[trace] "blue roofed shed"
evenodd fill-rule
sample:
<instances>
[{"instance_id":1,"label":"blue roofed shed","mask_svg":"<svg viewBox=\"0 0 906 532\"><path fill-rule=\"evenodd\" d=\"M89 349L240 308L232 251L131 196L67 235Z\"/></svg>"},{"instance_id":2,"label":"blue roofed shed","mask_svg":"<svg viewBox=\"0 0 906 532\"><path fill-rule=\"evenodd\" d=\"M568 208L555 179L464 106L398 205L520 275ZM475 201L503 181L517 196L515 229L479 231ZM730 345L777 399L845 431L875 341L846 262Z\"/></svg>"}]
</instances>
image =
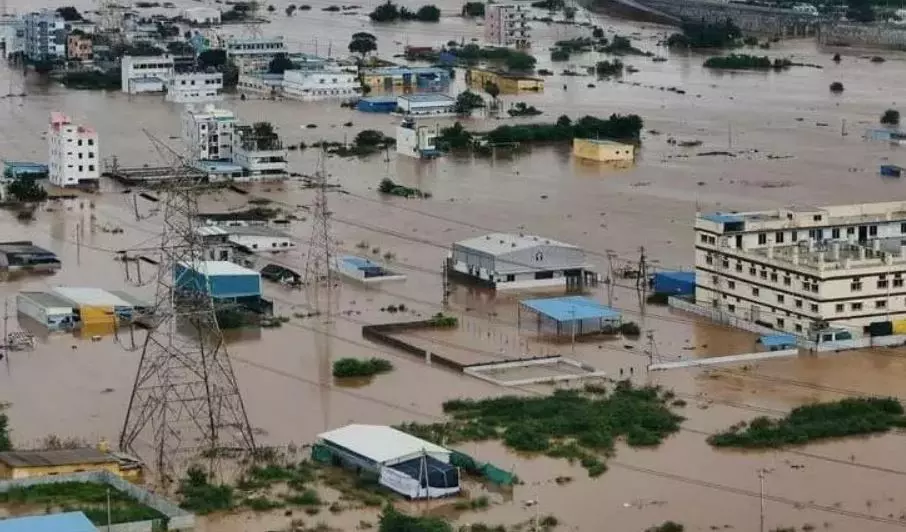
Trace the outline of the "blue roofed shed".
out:
<instances>
[{"instance_id":1,"label":"blue roofed shed","mask_svg":"<svg viewBox=\"0 0 906 532\"><path fill-rule=\"evenodd\" d=\"M367 97L360 100L356 106L357 111L376 113L391 113L396 110L397 104L397 97Z\"/></svg>"},{"instance_id":2,"label":"blue roofed shed","mask_svg":"<svg viewBox=\"0 0 906 532\"><path fill-rule=\"evenodd\" d=\"M44 178L48 176L49 172L49 167L45 164L30 162L4 161L4 177L13 179L22 178Z\"/></svg>"},{"instance_id":3,"label":"blue roofed shed","mask_svg":"<svg viewBox=\"0 0 906 532\"><path fill-rule=\"evenodd\" d=\"M668 272L659 272L654 275L654 291L656 294L679 295L690 295L695 293L695 272L681 271L670 271Z\"/></svg>"},{"instance_id":4,"label":"blue roofed shed","mask_svg":"<svg viewBox=\"0 0 906 532\"><path fill-rule=\"evenodd\" d=\"M524 313L532 317L524 321L534 325L535 330L540 334L559 336L582 335L614 332L620 327L622 316L620 312L604 305L590 298L579 296L562 297L524 300L519 303L518 312L518 325L522 327Z\"/></svg>"},{"instance_id":5,"label":"blue roofed shed","mask_svg":"<svg viewBox=\"0 0 906 532\"><path fill-rule=\"evenodd\" d=\"M772 351L795 348L797 345L797 339L794 335L784 334L775 334L771 335L763 335L757 341L766 348Z\"/></svg>"},{"instance_id":6,"label":"blue roofed shed","mask_svg":"<svg viewBox=\"0 0 906 532\"><path fill-rule=\"evenodd\" d=\"M63 513L12 518L0 520L0 532L97 532L98 528L93 525L83 512L67 512Z\"/></svg>"}]
</instances>

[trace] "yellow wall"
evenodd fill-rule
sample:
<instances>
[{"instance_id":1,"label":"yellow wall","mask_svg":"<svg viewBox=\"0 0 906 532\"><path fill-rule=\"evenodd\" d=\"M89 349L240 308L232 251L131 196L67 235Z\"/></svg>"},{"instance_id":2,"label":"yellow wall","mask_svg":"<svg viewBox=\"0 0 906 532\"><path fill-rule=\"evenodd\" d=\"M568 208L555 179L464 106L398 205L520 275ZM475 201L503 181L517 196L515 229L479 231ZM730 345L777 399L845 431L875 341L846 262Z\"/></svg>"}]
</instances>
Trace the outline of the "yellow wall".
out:
<instances>
[{"instance_id":1,"label":"yellow wall","mask_svg":"<svg viewBox=\"0 0 906 532\"><path fill-rule=\"evenodd\" d=\"M626 144L610 143L599 143L586 139L574 139L573 144L573 156L580 158L603 162L632 162L634 157L634 146Z\"/></svg>"},{"instance_id":2,"label":"yellow wall","mask_svg":"<svg viewBox=\"0 0 906 532\"><path fill-rule=\"evenodd\" d=\"M902 335L906 334L906 319L902 319L898 320L893 320L892 322L893 334L898 335Z\"/></svg>"},{"instance_id":3,"label":"yellow wall","mask_svg":"<svg viewBox=\"0 0 906 532\"><path fill-rule=\"evenodd\" d=\"M489 82L497 85L502 93L507 94L513 94L521 92L534 91L541 92L544 88L544 80L530 77L510 76L504 76L492 71L477 69L472 69L468 71L469 77L469 83L473 88L482 89Z\"/></svg>"},{"instance_id":4,"label":"yellow wall","mask_svg":"<svg viewBox=\"0 0 906 532\"><path fill-rule=\"evenodd\" d=\"M68 474L81 472L107 470L112 473L122 476L118 462L114 461L107 463L72 464L57 466L23 467L15 467L11 468L4 466L0 470L0 478L9 479L18 479L42 476Z\"/></svg>"}]
</instances>

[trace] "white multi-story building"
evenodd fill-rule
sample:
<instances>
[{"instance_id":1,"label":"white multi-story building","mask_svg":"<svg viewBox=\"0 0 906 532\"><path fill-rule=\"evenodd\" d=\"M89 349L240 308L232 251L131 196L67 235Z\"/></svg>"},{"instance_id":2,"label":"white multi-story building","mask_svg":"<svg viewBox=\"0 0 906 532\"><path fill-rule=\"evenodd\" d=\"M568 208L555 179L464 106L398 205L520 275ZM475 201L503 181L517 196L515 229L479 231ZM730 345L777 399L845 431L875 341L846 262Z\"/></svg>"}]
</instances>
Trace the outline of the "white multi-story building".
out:
<instances>
[{"instance_id":1,"label":"white multi-story building","mask_svg":"<svg viewBox=\"0 0 906 532\"><path fill-rule=\"evenodd\" d=\"M126 93L133 94L153 92L164 92L168 81L174 75L174 58L168 54L161 56L123 56L121 63L121 90Z\"/></svg>"},{"instance_id":2,"label":"white multi-story building","mask_svg":"<svg viewBox=\"0 0 906 532\"><path fill-rule=\"evenodd\" d=\"M267 70L270 62L278 53L286 53L283 37L238 38L234 37L226 40L225 47L228 58L239 68L240 73L258 72Z\"/></svg>"},{"instance_id":3,"label":"white multi-story building","mask_svg":"<svg viewBox=\"0 0 906 532\"><path fill-rule=\"evenodd\" d=\"M233 163L242 166L249 180L278 180L287 178L287 151L276 134L264 135L256 133L254 127L248 126L238 126L234 135L233 158Z\"/></svg>"},{"instance_id":4,"label":"white multi-story building","mask_svg":"<svg viewBox=\"0 0 906 532\"><path fill-rule=\"evenodd\" d=\"M282 95L287 98L304 101L313 101L334 98L353 97L361 93L361 85L356 74L339 70L288 70L283 73Z\"/></svg>"},{"instance_id":5,"label":"white multi-story building","mask_svg":"<svg viewBox=\"0 0 906 532\"><path fill-rule=\"evenodd\" d=\"M698 214L695 226L696 303L781 330L804 334L827 325L860 329L872 322L906 317L906 201L821 207L798 207L759 212Z\"/></svg>"},{"instance_id":6,"label":"white multi-story building","mask_svg":"<svg viewBox=\"0 0 906 532\"><path fill-rule=\"evenodd\" d=\"M32 61L57 61L66 59L66 37L65 22L63 18L53 10L46 9L24 15L25 30L24 34L25 38L24 49L26 57Z\"/></svg>"},{"instance_id":7,"label":"white multi-story building","mask_svg":"<svg viewBox=\"0 0 906 532\"><path fill-rule=\"evenodd\" d=\"M197 161L232 161L235 130L237 121L233 111L217 108L212 105L207 105L200 109L188 105L182 115L182 137L189 146L192 158Z\"/></svg>"},{"instance_id":8,"label":"white multi-story building","mask_svg":"<svg viewBox=\"0 0 906 532\"><path fill-rule=\"evenodd\" d=\"M528 48L530 44L529 19L527 6L507 4L488 4L486 8L484 31L485 40L491 45L502 46L514 46L518 48Z\"/></svg>"},{"instance_id":9,"label":"white multi-story building","mask_svg":"<svg viewBox=\"0 0 906 532\"><path fill-rule=\"evenodd\" d=\"M438 130L437 126L432 127L424 126L418 126L413 119L404 119L397 128L396 139L396 149L399 154L411 157L420 158L428 158L435 157L440 154L436 146L436 140L438 136Z\"/></svg>"},{"instance_id":10,"label":"white multi-story building","mask_svg":"<svg viewBox=\"0 0 906 532\"><path fill-rule=\"evenodd\" d=\"M3 48L6 59L20 52L24 53L25 49L25 21L20 18L10 16L0 17L0 45Z\"/></svg>"},{"instance_id":11,"label":"white multi-story building","mask_svg":"<svg viewBox=\"0 0 906 532\"><path fill-rule=\"evenodd\" d=\"M166 100L176 103L197 103L219 101L223 99L223 74L219 72L192 72L173 74L167 81L167 89Z\"/></svg>"},{"instance_id":12,"label":"white multi-story building","mask_svg":"<svg viewBox=\"0 0 906 532\"><path fill-rule=\"evenodd\" d=\"M98 182L100 177L100 164L98 140L98 133L91 128L73 124L67 115L57 112L52 112L48 137L49 151L49 180L51 184L62 187L76 186Z\"/></svg>"}]
</instances>

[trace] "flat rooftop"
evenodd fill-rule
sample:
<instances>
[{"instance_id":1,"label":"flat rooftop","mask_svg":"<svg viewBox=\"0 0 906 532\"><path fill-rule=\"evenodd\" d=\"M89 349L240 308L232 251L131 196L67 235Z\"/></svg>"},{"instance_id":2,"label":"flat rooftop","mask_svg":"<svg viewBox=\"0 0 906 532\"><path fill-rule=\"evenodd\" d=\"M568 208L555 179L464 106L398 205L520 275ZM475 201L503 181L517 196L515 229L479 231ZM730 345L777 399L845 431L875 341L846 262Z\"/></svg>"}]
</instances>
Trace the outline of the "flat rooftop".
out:
<instances>
[{"instance_id":1,"label":"flat rooftop","mask_svg":"<svg viewBox=\"0 0 906 532\"><path fill-rule=\"evenodd\" d=\"M344 427L323 433L318 435L318 439L343 447L377 463L384 463L399 458L422 452L438 454L450 454L451 451L432 443L418 438L388 426L378 425L352 424Z\"/></svg>"},{"instance_id":2,"label":"flat rooftop","mask_svg":"<svg viewBox=\"0 0 906 532\"><path fill-rule=\"evenodd\" d=\"M590 298L579 296L568 296L564 297L523 300L520 305L558 322L565 322L594 319L611 320L618 320L623 316L620 312L604 305Z\"/></svg>"},{"instance_id":3,"label":"flat rooftop","mask_svg":"<svg viewBox=\"0 0 906 532\"><path fill-rule=\"evenodd\" d=\"M8 518L0 520L0 532L97 532L98 530L82 511L77 512L68 512L55 514Z\"/></svg>"},{"instance_id":4,"label":"flat rooftop","mask_svg":"<svg viewBox=\"0 0 906 532\"><path fill-rule=\"evenodd\" d=\"M132 307L132 304L104 289L92 287L75 287L57 286L52 289L53 293L77 305L82 306L117 307Z\"/></svg>"},{"instance_id":5,"label":"flat rooftop","mask_svg":"<svg viewBox=\"0 0 906 532\"><path fill-rule=\"evenodd\" d=\"M427 103L450 104L455 103L456 99L444 94L412 94L408 95L402 95L398 97L399 100L403 100L411 102L422 103Z\"/></svg>"},{"instance_id":6,"label":"flat rooftop","mask_svg":"<svg viewBox=\"0 0 906 532\"><path fill-rule=\"evenodd\" d=\"M8 242L0 243L0 253L11 254L22 254L45 255L55 255L52 251L33 245L31 241L16 241L14 242Z\"/></svg>"},{"instance_id":7,"label":"flat rooftop","mask_svg":"<svg viewBox=\"0 0 906 532\"><path fill-rule=\"evenodd\" d=\"M902 263L906 258L906 251L903 247L904 240L900 238L884 238L862 244L839 241L816 243L810 248L804 245L796 244L772 247L770 253L767 247L744 250L745 255L756 256L761 259L771 259L789 264L797 264L801 267L812 269L822 268L826 270L845 269L876 268L885 264L885 256L894 262Z\"/></svg>"},{"instance_id":8,"label":"flat rooftop","mask_svg":"<svg viewBox=\"0 0 906 532\"><path fill-rule=\"evenodd\" d=\"M456 246L470 249L492 255L499 255L516 251L528 249L543 245L572 248L578 249L577 246L536 235L499 233L491 233L486 235L472 238L456 242Z\"/></svg>"},{"instance_id":9,"label":"flat rooftop","mask_svg":"<svg viewBox=\"0 0 906 532\"><path fill-rule=\"evenodd\" d=\"M192 264L185 262L181 263L184 267L196 271L205 275L261 275L256 271L228 261L200 261Z\"/></svg>"},{"instance_id":10,"label":"flat rooftop","mask_svg":"<svg viewBox=\"0 0 906 532\"><path fill-rule=\"evenodd\" d=\"M788 224L792 228L824 227L836 225L850 225L870 223L885 223L906 220L906 202L897 201L844 205L819 206L805 205L794 205L772 210L740 212L731 211L723 212L699 213L696 218L719 224L752 222L753 223L768 223L772 230Z\"/></svg>"},{"instance_id":11,"label":"flat rooftop","mask_svg":"<svg viewBox=\"0 0 906 532\"><path fill-rule=\"evenodd\" d=\"M72 308L72 303L69 301L51 293L34 291L23 291L18 294L22 297L27 298L36 304L44 308Z\"/></svg>"},{"instance_id":12,"label":"flat rooftop","mask_svg":"<svg viewBox=\"0 0 906 532\"><path fill-rule=\"evenodd\" d=\"M39 467L84 464L91 464L117 462L116 458L95 448L83 448L79 449L51 450L29 450L0 452L0 462L10 467Z\"/></svg>"},{"instance_id":13,"label":"flat rooftop","mask_svg":"<svg viewBox=\"0 0 906 532\"><path fill-rule=\"evenodd\" d=\"M229 235L246 236L273 237L290 239L291 236L283 232L268 226L234 226L226 229L226 231Z\"/></svg>"},{"instance_id":14,"label":"flat rooftop","mask_svg":"<svg viewBox=\"0 0 906 532\"><path fill-rule=\"evenodd\" d=\"M621 143L616 141L603 139L592 139L588 138L578 139L575 140L580 140L594 144L605 146L623 147L630 146L629 144Z\"/></svg>"}]
</instances>

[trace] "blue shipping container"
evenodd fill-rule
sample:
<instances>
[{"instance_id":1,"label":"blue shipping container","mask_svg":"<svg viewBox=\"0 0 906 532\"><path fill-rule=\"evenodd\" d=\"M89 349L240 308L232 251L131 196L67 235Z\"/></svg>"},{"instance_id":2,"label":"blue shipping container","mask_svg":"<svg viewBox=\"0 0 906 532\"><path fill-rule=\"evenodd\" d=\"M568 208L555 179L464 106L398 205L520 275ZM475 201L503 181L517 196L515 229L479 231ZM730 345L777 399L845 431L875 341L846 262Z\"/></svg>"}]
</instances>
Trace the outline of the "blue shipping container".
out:
<instances>
[{"instance_id":1,"label":"blue shipping container","mask_svg":"<svg viewBox=\"0 0 906 532\"><path fill-rule=\"evenodd\" d=\"M681 295L693 295L695 291L695 272L676 271L670 272L659 272L654 275L654 292L658 294Z\"/></svg>"},{"instance_id":2,"label":"blue shipping container","mask_svg":"<svg viewBox=\"0 0 906 532\"><path fill-rule=\"evenodd\" d=\"M261 297L261 278L259 273L233 264L221 261L209 261L200 263L195 270L179 264L174 267L174 284L180 290L210 293L212 297L220 299L246 297Z\"/></svg>"}]
</instances>

